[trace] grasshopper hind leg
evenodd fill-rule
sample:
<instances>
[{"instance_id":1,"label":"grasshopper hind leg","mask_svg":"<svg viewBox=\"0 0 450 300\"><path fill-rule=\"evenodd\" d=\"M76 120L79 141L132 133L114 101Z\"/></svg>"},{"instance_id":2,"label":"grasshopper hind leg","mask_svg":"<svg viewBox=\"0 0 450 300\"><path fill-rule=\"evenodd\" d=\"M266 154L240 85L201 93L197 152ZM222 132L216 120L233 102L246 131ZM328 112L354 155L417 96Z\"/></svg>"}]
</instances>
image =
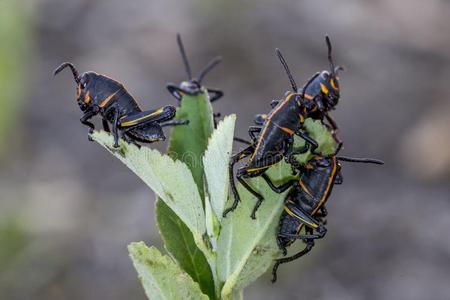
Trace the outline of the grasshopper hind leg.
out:
<instances>
[{"instance_id":1,"label":"grasshopper hind leg","mask_svg":"<svg viewBox=\"0 0 450 300\"><path fill-rule=\"evenodd\" d=\"M166 138L160 125L156 124L150 124L140 127L134 128L125 132L125 135L129 138L130 138L134 141L145 143L151 143L160 141L164 141Z\"/></svg>"}]
</instances>

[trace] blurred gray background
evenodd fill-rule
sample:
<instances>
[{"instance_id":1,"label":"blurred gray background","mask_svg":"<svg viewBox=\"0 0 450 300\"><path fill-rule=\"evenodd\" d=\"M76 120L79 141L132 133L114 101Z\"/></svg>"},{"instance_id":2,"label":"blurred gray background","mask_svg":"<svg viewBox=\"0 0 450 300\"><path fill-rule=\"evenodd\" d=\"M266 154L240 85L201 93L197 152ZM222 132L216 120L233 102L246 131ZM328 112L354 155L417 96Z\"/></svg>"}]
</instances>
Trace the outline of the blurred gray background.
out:
<instances>
[{"instance_id":1,"label":"blurred gray background","mask_svg":"<svg viewBox=\"0 0 450 300\"><path fill-rule=\"evenodd\" d=\"M53 77L52 70L63 61L71 61L82 71L92 70L109 75L122 82L144 107L154 108L164 104L177 104L164 88L167 82L178 82L186 78L175 40L176 33L181 32L194 71L198 72L210 58L220 53L225 61L205 79L206 86L223 88L226 96L214 106L223 114L238 113L237 134L244 137L254 115L270 110L269 101L284 94L290 85L274 53L275 46L281 48L299 84L303 84L314 72L327 68L325 34L332 37L335 61L347 68L341 76L342 99L334 115L340 127L345 155L377 157L386 161L383 167L347 164L343 166L344 185L336 187L329 203L328 234L308 256L280 269L280 279L274 286L267 275L245 290L246 299L450 299L450 201L449 197L450 159L450 105L448 88L450 76L450 2L442 0L314 1L208 1L138 0L134 1L46 0L0 0L0 106L0 299L145 299L144 294L127 254L126 244L141 240L162 248L155 224L153 193L122 164L87 138L87 128L79 123L80 112L75 102L75 85L69 72Z\"/></svg>"}]
</instances>

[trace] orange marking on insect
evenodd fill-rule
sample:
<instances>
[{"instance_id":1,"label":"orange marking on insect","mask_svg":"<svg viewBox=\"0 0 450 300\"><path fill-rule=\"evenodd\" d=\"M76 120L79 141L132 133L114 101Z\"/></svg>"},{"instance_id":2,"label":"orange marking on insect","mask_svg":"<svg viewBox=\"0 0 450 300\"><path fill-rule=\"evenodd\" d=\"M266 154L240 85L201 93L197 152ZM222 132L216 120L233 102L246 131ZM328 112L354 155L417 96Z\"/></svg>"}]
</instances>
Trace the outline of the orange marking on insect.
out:
<instances>
[{"instance_id":1,"label":"orange marking on insect","mask_svg":"<svg viewBox=\"0 0 450 300\"><path fill-rule=\"evenodd\" d=\"M276 127L280 129L284 132L290 135L293 135L295 133L294 130L291 129L286 127L279 126L278 124L274 123L273 123Z\"/></svg>"},{"instance_id":2,"label":"orange marking on insect","mask_svg":"<svg viewBox=\"0 0 450 300\"><path fill-rule=\"evenodd\" d=\"M318 226L316 224L312 223L307 220L304 219L300 217L289 209L287 206L284 206L284 211L292 217L293 217L314 228L317 228Z\"/></svg>"},{"instance_id":3,"label":"orange marking on insect","mask_svg":"<svg viewBox=\"0 0 450 300\"><path fill-rule=\"evenodd\" d=\"M252 161L254 158L257 152L257 151L261 144L266 131L268 126L270 122L270 118L268 118L266 122L266 125L260 135L259 138L257 145L254 150L251 156L249 161Z\"/></svg>"},{"instance_id":4,"label":"orange marking on insect","mask_svg":"<svg viewBox=\"0 0 450 300\"><path fill-rule=\"evenodd\" d=\"M313 197L313 196L309 190L305 185L303 181L301 180L300 179L299 184L304 191L309 195Z\"/></svg>"},{"instance_id":5,"label":"orange marking on insect","mask_svg":"<svg viewBox=\"0 0 450 300\"><path fill-rule=\"evenodd\" d=\"M289 135L293 135L294 134L294 130L291 129L286 127L280 127L281 130L289 134Z\"/></svg>"},{"instance_id":6,"label":"orange marking on insect","mask_svg":"<svg viewBox=\"0 0 450 300\"><path fill-rule=\"evenodd\" d=\"M290 94L289 94L281 104L277 106L277 108L269 115L268 119L272 119L270 118L279 111L285 104L289 102L291 98L296 94L292 93Z\"/></svg>"},{"instance_id":7,"label":"orange marking on insect","mask_svg":"<svg viewBox=\"0 0 450 300\"><path fill-rule=\"evenodd\" d=\"M324 94L328 94L329 90L328 89L324 84L320 83L321 90Z\"/></svg>"},{"instance_id":8,"label":"orange marking on insect","mask_svg":"<svg viewBox=\"0 0 450 300\"><path fill-rule=\"evenodd\" d=\"M162 114L164 110L165 109L161 108L148 115L146 115L142 117L125 122L121 123L121 126L127 127L128 126L136 125L137 124L141 121L148 119L156 115Z\"/></svg>"},{"instance_id":9,"label":"orange marking on insect","mask_svg":"<svg viewBox=\"0 0 450 300\"><path fill-rule=\"evenodd\" d=\"M259 167L251 168L247 169L247 172L253 172L262 170L267 169L273 165L272 163L271 165Z\"/></svg>"},{"instance_id":10,"label":"orange marking on insect","mask_svg":"<svg viewBox=\"0 0 450 300\"><path fill-rule=\"evenodd\" d=\"M281 130L286 133L290 135L292 135L296 132L295 131L289 128L281 126L274 122L273 121L273 125L274 125Z\"/></svg>"},{"instance_id":11,"label":"orange marking on insect","mask_svg":"<svg viewBox=\"0 0 450 300\"><path fill-rule=\"evenodd\" d=\"M258 142L252 155L250 158L249 162L253 160L257 152L257 151L261 144L264 138L264 136L268 126L271 122L271 117L279 111L285 104L289 102L290 98L296 94L293 93L289 95L276 107L276 109L267 117L266 121L266 125L260 135L259 138Z\"/></svg>"},{"instance_id":12,"label":"orange marking on insect","mask_svg":"<svg viewBox=\"0 0 450 300\"><path fill-rule=\"evenodd\" d=\"M308 100L313 100L314 98L314 97L308 94L306 94L305 93L304 98Z\"/></svg>"},{"instance_id":13,"label":"orange marking on insect","mask_svg":"<svg viewBox=\"0 0 450 300\"><path fill-rule=\"evenodd\" d=\"M319 200L318 204L312 213L313 215L321 208L328 197L330 192L331 192L331 188L333 185L335 177L337 170L337 163L335 155L333 158L332 156L333 164L333 168L328 180L327 189L326 189L324 194L320 200Z\"/></svg>"},{"instance_id":14,"label":"orange marking on insect","mask_svg":"<svg viewBox=\"0 0 450 300\"><path fill-rule=\"evenodd\" d=\"M80 96L81 94L81 85L80 83L77 87L77 100Z\"/></svg>"},{"instance_id":15,"label":"orange marking on insect","mask_svg":"<svg viewBox=\"0 0 450 300\"><path fill-rule=\"evenodd\" d=\"M102 108L107 105L118 92L120 90L118 90L109 96L104 100L103 101L99 106L101 108Z\"/></svg>"},{"instance_id":16,"label":"orange marking on insect","mask_svg":"<svg viewBox=\"0 0 450 300\"><path fill-rule=\"evenodd\" d=\"M336 85L334 79L333 78L330 80L331 86L334 88L332 89L339 90L339 89Z\"/></svg>"},{"instance_id":17,"label":"orange marking on insect","mask_svg":"<svg viewBox=\"0 0 450 300\"><path fill-rule=\"evenodd\" d=\"M91 102L90 91L87 91L86 95L85 93L84 102L85 104L89 104Z\"/></svg>"},{"instance_id":18,"label":"orange marking on insect","mask_svg":"<svg viewBox=\"0 0 450 300\"><path fill-rule=\"evenodd\" d=\"M300 123L303 124L305 120L305 118L301 113L299 116Z\"/></svg>"},{"instance_id":19,"label":"orange marking on insect","mask_svg":"<svg viewBox=\"0 0 450 300\"><path fill-rule=\"evenodd\" d=\"M289 208L285 206L284 209L286 213L293 217L298 218Z\"/></svg>"}]
</instances>

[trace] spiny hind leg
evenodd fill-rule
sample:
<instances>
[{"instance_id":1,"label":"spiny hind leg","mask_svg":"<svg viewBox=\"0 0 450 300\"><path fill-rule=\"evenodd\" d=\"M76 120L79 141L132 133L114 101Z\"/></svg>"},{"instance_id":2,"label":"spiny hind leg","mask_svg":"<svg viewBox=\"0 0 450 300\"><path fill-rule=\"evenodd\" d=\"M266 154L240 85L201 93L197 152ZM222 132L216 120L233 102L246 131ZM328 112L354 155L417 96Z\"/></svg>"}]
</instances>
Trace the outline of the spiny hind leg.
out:
<instances>
[{"instance_id":1,"label":"spiny hind leg","mask_svg":"<svg viewBox=\"0 0 450 300\"><path fill-rule=\"evenodd\" d=\"M121 128L126 129L140 128L146 126L147 124L162 123L171 120L175 117L176 110L175 106L167 105L157 109L137 112L129 114L120 118L118 124Z\"/></svg>"},{"instance_id":2,"label":"spiny hind leg","mask_svg":"<svg viewBox=\"0 0 450 300\"><path fill-rule=\"evenodd\" d=\"M137 147L140 149L141 147L141 145L137 143L137 138L132 138L130 135L126 134L122 134L122 138L126 143L135 145Z\"/></svg>"},{"instance_id":3,"label":"spiny hind leg","mask_svg":"<svg viewBox=\"0 0 450 300\"><path fill-rule=\"evenodd\" d=\"M166 138L164 134L160 125L155 123L156 124L151 124L141 127L131 129L126 131L125 134L130 138L135 141L141 142L144 143L151 143L160 141L164 141Z\"/></svg>"},{"instance_id":4,"label":"spiny hind leg","mask_svg":"<svg viewBox=\"0 0 450 300\"><path fill-rule=\"evenodd\" d=\"M338 185L343 184L344 179L341 171L339 169L338 172L337 171L334 183Z\"/></svg>"},{"instance_id":5,"label":"spiny hind leg","mask_svg":"<svg viewBox=\"0 0 450 300\"><path fill-rule=\"evenodd\" d=\"M257 126L250 126L248 130L249 135L254 142L256 142L258 140L258 136L260 133L262 129L261 127Z\"/></svg>"},{"instance_id":6,"label":"spiny hind leg","mask_svg":"<svg viewBox=\"0 0 450 300\"><path fill-rule=\"evenodd\" d=\"M326 217L328 214L328 212L324 204L317 213L316 211L315 217L319 220L321 224L326 225L327 225L327 221Z\"/></svg>"},{"instance_id":7,"label":"spiny hind leg","mask_svg":"<svg viewBox=\"0 0 450 300\"><path fill-rule=\"evenodd\" d=\"M338 133L339 128L333 118L327 113L326 112L325 117L330 125L331 127L332 135L334 139L337 144L337 147L333 155L336 155L341 149L343 145L343 143L341 139L339 138Z\"/></svg>"},{"instance_id":8,"label":"spiny hind leg","mask_svg":"<svg viewBox=\"0 0 450 300\"><path fill-rule=\"evenodd\" d=\"M306 242L308 240L314 240L323 238L326 235L327 231L322 222L317 229L317 233L314 233L314 231L311 227L307 226L305 226L305 230L306 230L305 234L290 234L286 233L284 234L280 234L280 236L281 236L293 239L300 239Z\"/></svg>"},{"instance_id":9,"label":"spiny hind leg","mask_svg":"<svg viewBox=\"0 0 450 300\"><path fill-rule=\"evenodd\" d=\"M111 132L108 121L104 118L102 118L102 124L104 131L109 132L107 133Z\"/></svg>"},{"instance_id":10,"label":"spiny hind leg","mask_svg":"<svg viewBox=\"0 0 450 300\"><path fill-rule=\"evenodd\" d=\"M275 260L275 263L272 270L272 283L275 283L277 280L277 271L280 265L286 263L291 262L305 255L311 251L315 244L313 239L305 241L306 245L304 249L292 256Z\"/></svg>"},{"instance_id":11,"label":"spiny hind leg","mask_svg":"<svg viewBox=\"0 0 450 300\"><path fill-rule=\"evenodd\" d=\"M248 191L255 197L257 198L257 201L251 214L251 219L256 219L256 213L260 206L264 200L264 197L260 194L252 187L249 184L245 179L245 178L254 177L258 176L264 172L265 170L250 173L249 174L245 168L245 167L238 170L237 176L236 176L238 180L242 185Z\"/></svg>"},{"instance_id":12,"label":"spiny hind leg","mask_svg":"<svg viewBox=\"0 0 450 300\"><path fill-rule=\"evenodd\" d=\"M226 217L227 214L235 209L240 201L240 197L238 192L234 178L234 165L239 161L252 154L254 150L254 145L252 144L247 147L233 156L231 158L229 164L229 175L230 185L234 200L232 206L226 209L223 213L223 217Z\"/></svg>"},{"instance_id":13,"label":"spiny hind leg","mask_svg":"<svg viewBox=\"0 0 450 300\"><path fill-rule=\"evenodd\" d=\"M187 125L189 124L189 120L168 120L170 121L166 121L158 124L162 127L171 126L173 126Z\"/></svg>"},{"instance_id":14,"label":"spiny hind leg","mask_svg":"<svg viewBox=\"0 0 450 300\"><path fill-rule=\"evenodd\" d=\"M272 190L277 193L282 193L293 186L298 183L298 180L291 180L285 183L278 186L275 185L270 178L266 173L263 173L261 176Z\"/></svg>"}]
</instances>

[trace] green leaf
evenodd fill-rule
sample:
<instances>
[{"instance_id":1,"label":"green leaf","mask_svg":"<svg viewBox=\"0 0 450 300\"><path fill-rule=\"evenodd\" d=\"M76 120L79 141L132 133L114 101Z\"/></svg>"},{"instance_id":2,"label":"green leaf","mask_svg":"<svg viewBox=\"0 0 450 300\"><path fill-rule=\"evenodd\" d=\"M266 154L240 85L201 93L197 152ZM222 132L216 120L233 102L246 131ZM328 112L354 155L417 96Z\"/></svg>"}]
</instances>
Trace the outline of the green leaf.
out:
<instances>
[{"instance_id":1,"label":"green leaf","mask_svg":"<svg viewBox=\"0 0 450 300\"><path fill-rule=\"evenodd\" d=\"M204 90L196 96L183 95L180 106L177 110L176 118L189 120L189 126L177 126L172 131L168 152L168 155L175 159L185 162L191 171L199 192L203 205L204 203L204 175L203 170L202 157L207 147L209 137L211 136L214 127L213 120L213 113L208 94ZM197 247L203 252L208 262L214 278L215 278L215 259L209 247L210 242L207 235L203 235L205 243L200 243L196 242ZM186 255L195 255L198 249L190 248L175 249L171 248L166 248L181 265ZM164 240L172 239L162 230ZM207 220L212 220L208 214ZM210 222L204 225L210 227ZM198 268L205 268L201 264Z\"/></svg>"},{"instance_id":2,"label":"green leaf","mask_svg":"<svg viewBox=\"0 0 450 300\"><path fill-rule=\"evenodd\" d=\"M91 136L97 142L118 158L149 186L176 214L186 225L192 233L195 241L197 245L203 245L203 236L206 232L204 212L199 194L191 173L187 166L183 163L179 161L175 161L171 158L147 147L141 147L140 149L134 145L126 143L121 140L118 148L113 148L113 137L109 134L105 132L94 132Z\"/></svg>"},{"instance_id":3,"label":"green leaf","mask_svg":"<svg viewBox=\"0 0 450 300\"><path fill-rule=\"evenodd\" d=\"M218 126L211 137L208 147L203 158L204 169L211 206L219 222L221 221L224 208L229 192L229 161L231 156L235 124L236 119L235 115L230 115L225 118Z\"/></svg>"},{"instance_id":4,"label":"green leaf","mask_svg":"<svg viewBox=\"0 0 450 300\"><path fill-rule=\"evenodd\" d=\"M213 119L213 110L207 93L204 91L196 96L183 95L180 106L177 110L176 118L189 120L189 126L177 126L173 129L168 152L169 156L182 161L186 163L191 171L198 188L201 198L204 199L203 180L203 167L201 159L207 147L208 140L212 133L214 128Z\"/></svg>"},{"instance_id":5,"label":"green leaf","mask_svg":"<svg viewBox=\"0 0 450 300\"><path fill-rule=\"evenodd\" d=\"M326 127L322 123L320 120L314 120L310 118L305 120L304 126L305 130L319 145L316 152L320 153L325 156L330 155L334 153L336 148L336 143L332 135ZM307 153L295 156L297 161L302 164L307 163L314 155L309 150ZM294 148L301 148L305 145L305 141L301 138L297 136L294 136Z\"/></svg>"},{"instance_id":6,"label":"green leaf","mask_svg":"<svg viewBox=\"0 0 450 300\"><path fill-rule=\"evenodd\" d=\"M211 243L211 249L216 252L216 245L217 245L216 241L219 234L220 228L220 224L217 218L212 209L208 195L206 192L205 197L205 209L206 227L210 243Z\"/></svg>"},{"instance_id":7,"label":"green leaf","mask_svg":"<svg viewBox=\"0 0 450 300\"><path fill-rule=\"evenodd\" d=\"M193 280L199 284L203 293L208 295L212 299L216 299L215 292L214 282L212 273L208 263L203 253L199 250L194 241L192 234L187 227L167 205L160 199L158 199L156 205L156 214L158 226L166 249L178 262L183 270L191 276Z\"/></svg>"},{"instance_id":8,"label":"green leaf","mask_svg":"<svg viewBox=\"0 0 450 300\"><path fill-rule=\"evenodd\" d=\"M206 295L202 293L197 283L194 282L191 277L187 274L170 258L161 254L156 248L152 247L148 248L143 242L138 243L133 243L128 246L129 253L144 289L148 298L153 300L158 299L165 299L169 300L176 299L209 299Z\"/></svg>"},{"instance_id":9,"label":"green leaf","mask_svg":"<svg viewBox=\"0 0 450 300\"><path fill-rule=\"evenodd\" d=\"M254 178L247 181L264 196L265 200L258 211L256 220L249 218L257 199L240 185L237 186L242 200L235 210L222 220L222 228L218 239L217 264L219 278L224 284L221 294L224 299L229 298L234 291L242 289L264 273L279 253L275 238L279 219L283 206L286 193L278 194L272 191L264 180L260 178ZM291 167L283 161L268 170L268 174L277 185L281 181L291 176ZM227 205L231 205L230 201Z\"/></svg>"}]
</instances>

